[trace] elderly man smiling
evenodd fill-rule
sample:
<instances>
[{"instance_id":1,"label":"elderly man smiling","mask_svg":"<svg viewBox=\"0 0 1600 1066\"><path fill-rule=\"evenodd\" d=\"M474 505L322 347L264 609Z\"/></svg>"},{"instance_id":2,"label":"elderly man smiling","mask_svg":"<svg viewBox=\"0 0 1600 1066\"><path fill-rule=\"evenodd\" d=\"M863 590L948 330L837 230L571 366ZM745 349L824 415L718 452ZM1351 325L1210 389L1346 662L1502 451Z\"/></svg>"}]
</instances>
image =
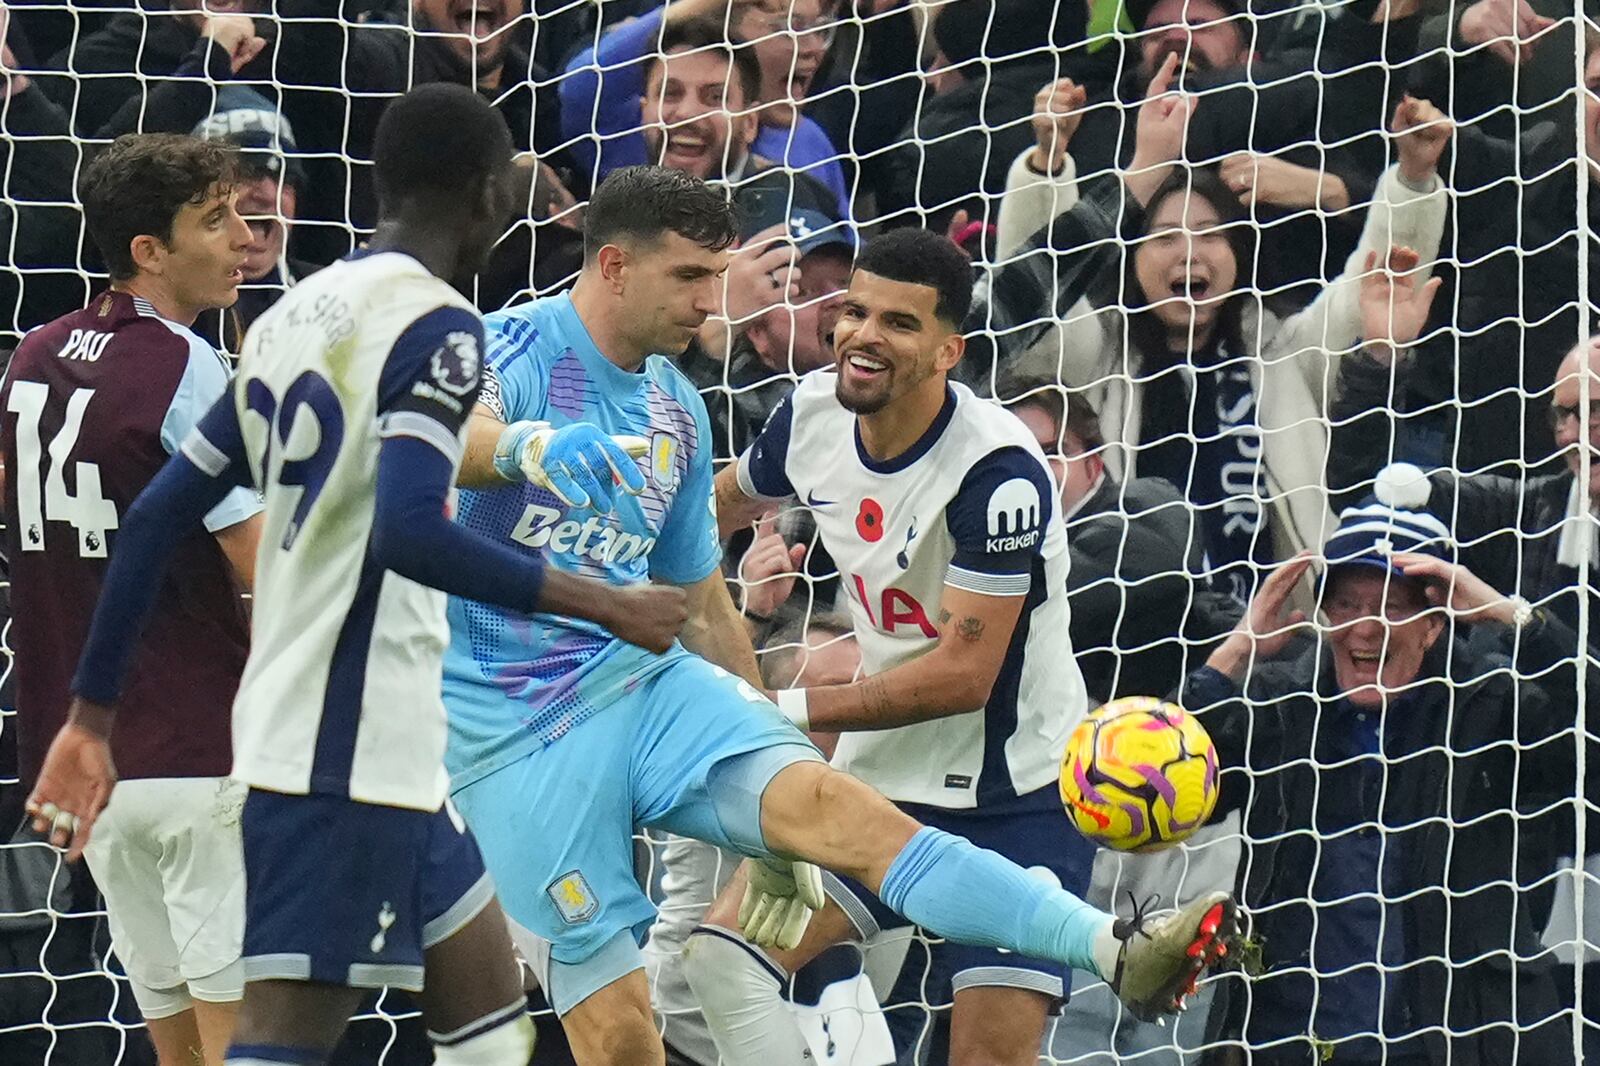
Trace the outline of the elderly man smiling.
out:
<instances>
[{"instance_id":1,"label":"elderly man smiling","mask_svg":"<svg viewBox=\"0 0 1600 1066\"><path fill-rule=\"evenodd\" d=\"M1243 810L1248 850L1242 894L1264 946L1266 970L1251 986L1244 1032L1259 1066L1309 1062L1313 1045L1333 1045L1335 1062L1399 1064L1571 1062L1570 1022L1558 1021L1555 982L1518 889L1547 872L1561 836L1540 823L1574 801L1574 633L1546 610L1500 594L1450 558L1449 533L1435 517L1373 503L1346 511L1326 549L1317 640L1295 642L1303 616L1289 609L1289 597L1314 560L1299 555L1263 581L1244 622L1186 682L1185 703L1202 715L1226 768L1221 808Z\"/></svg>"}]
</instances>

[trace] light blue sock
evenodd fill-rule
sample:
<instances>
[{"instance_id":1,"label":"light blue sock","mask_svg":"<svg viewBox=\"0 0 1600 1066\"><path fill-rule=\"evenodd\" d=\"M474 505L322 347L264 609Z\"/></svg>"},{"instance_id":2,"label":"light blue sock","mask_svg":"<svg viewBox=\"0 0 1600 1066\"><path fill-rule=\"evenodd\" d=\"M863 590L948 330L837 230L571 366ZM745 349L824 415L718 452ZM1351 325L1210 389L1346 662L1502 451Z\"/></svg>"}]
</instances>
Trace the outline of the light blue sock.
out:
<instances>
[{"instance_id":1,"label":"light blue sock","mask_svg":"<svg viewBox=\"0 0 1600 1066\"><path fill-rule=\"evenodd\" d=\"M881 884L880 899L893 910L937 935L972 945L1001 948L1027 956L1058 961L1099 975L1094 952L1096 937L1108 931L1112 917L1052 883L1031 876L1021 867L993 851L978 848L969 841L931 827L922 828L892 862Z\"/></svg>"}]
</instances>

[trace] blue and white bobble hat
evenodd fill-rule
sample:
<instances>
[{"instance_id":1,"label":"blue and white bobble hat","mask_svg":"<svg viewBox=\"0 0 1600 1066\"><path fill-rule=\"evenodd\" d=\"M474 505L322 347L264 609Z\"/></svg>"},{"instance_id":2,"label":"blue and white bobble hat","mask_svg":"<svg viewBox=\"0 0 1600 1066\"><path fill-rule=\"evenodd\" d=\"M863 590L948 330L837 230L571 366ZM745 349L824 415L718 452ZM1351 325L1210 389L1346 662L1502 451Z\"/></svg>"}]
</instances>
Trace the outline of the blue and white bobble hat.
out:
<instances>
[{"instance_id":1,"label":"blue and white bobble hat","mask_svg":"<svg viewBox=\"0 0 1600 1066\"><path fill-rule=\"evenodd\" d=\"M299 151L290 121L261 94L241 86L225 86L218 90L218 108L194 127L192 134L200 139L225 141L238 148L241 166L247 178L267 177L302 188L306 178L297 157Z\"/></svg>"},{"instance_id":2,"label":"blue and white bobble hat","mask_svg":"<svg viewBox=\"0 0 1600 1066\"><path fill-rule=\"evenodd\" d=\"M1380 568L1399 576L1404 574L1390 562L1392 555L1404 553L1423 554L1451 562L1453 542L1449 529L1438 518L1427 512L1402 509L1379 502L1375 497L1369 497L1363 503L1341 511L1339 526L1326 545L1324 552L1329 572L1340 566L1359 565Z\"/></svg>"}]
</instances>

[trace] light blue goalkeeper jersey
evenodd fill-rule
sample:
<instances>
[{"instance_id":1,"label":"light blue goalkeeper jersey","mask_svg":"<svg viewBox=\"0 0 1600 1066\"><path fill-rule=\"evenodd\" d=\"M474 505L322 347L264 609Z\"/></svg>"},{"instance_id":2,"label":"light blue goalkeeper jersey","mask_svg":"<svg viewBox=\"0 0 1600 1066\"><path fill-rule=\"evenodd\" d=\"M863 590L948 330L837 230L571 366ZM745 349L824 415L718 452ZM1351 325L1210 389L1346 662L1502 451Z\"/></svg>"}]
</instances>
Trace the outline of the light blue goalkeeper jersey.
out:
<instances>
[{"instance_id":1,"label":"light blue goalkeeper jersey","mask_svg":"<svg viewBox=\"0 0 1600 1066\"><path fill-rule=\"evenodd\" d=\"M600 517L591 510L569 512L553 493L527 485L461 493L456 521L527 552L542 553L547 563L567 572L627 584L651 579L689 585L714 573L722 558L714 510L711 435L704 403L693 386L666 358L652 354L638 372L624 371L600 355L567 295L559 295L487 316L484 382L480 400L506 422L544 420L558 428L572 422L590 422L608 433L648 438L651 448L639 461L648 485L637 498L619 491L616 513ZM451 637L444 663L444 692L450 732L446 763L456 789L560 737L580 721L600 711L672 659L625 644L593 624L550 614L526 614L452 597L447 608Z\"/></svg>"}]
</instances>

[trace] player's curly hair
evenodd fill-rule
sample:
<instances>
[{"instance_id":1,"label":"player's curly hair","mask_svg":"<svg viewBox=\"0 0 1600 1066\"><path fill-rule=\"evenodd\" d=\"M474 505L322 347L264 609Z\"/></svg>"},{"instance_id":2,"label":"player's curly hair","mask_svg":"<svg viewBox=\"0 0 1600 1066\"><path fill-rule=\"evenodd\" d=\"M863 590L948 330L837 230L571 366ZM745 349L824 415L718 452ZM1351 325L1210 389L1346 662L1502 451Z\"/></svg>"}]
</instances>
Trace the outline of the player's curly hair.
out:
<instances>
[{"instance_id":1,"label":"player's curly hair","mask_svg":"<svg viewBox=\"0 0 1600 1066\"><path fill-rule=\"evenodd\" d=\"M237 150L224 142L204 140L186 135L149 133L122 135L95 157L85 169L78 186L87 230L103 257L113 281L129 280L138 273L129 245L138 236L150 236L170 245L175 218L185 205L204 203L210 196L230 190L239 179Z\"/></svg>"},{"instance_id":2,"label":"player's curly hair","mask_svg":"<svg viewBox=\"0 0 1600 1066\"><path fill-rule=\"evenodd\" d=\"M630 166L613 171L595 190L586 211L583 232L586 261L592 261L602 247L623 237L651 243L671 231L709 250L720 251L734 244L739 229L736 210L724 192L685 172L658 166Z\"/></svg>"},{"instance_id":3,"label":"player's curly hair","mask_svg":"<svg viewBox=\"0 0 1600 1066\"><path fill-rule=\"evenodd\" d=\"M927 286L936 290L937 296L934 313L943 323L958 330L970 310L974 280L972 267L964 252L945 236L923 229L904 227L884 233L867 242L857 259L855 269L895 281Z\"/></svg>"}]
</instances>

